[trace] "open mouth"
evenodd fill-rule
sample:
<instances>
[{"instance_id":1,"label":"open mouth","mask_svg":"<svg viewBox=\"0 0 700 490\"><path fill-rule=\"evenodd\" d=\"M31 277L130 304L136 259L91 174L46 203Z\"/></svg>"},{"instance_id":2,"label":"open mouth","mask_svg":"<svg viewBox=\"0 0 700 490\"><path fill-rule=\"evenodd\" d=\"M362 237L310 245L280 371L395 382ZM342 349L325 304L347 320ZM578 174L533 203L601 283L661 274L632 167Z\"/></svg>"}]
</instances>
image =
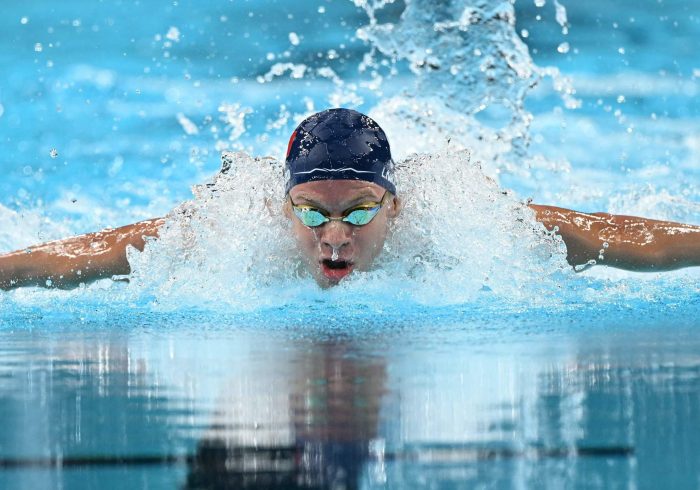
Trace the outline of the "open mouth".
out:
<instances>
[{"instance_id":1,"label":"open mouth","mask_svg":"<svg viewBox=\"0 0 700 490\"><path fill-rule=\"evenodd\" d=\"M338 281L347 275L352 271L353 264L351 262L343 260L335 260L325 259L321 261L321 269L324 275L329 279L336 281Z\"/></svg>"}]
</instances>

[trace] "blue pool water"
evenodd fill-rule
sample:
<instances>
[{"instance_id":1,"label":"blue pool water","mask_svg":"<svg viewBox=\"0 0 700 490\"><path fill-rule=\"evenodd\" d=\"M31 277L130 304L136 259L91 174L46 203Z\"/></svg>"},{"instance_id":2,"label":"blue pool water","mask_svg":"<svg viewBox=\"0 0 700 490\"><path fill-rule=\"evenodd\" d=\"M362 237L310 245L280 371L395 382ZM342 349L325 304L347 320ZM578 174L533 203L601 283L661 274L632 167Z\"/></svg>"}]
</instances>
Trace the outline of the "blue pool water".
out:
<instances>
[{"instance_id":1,"label":"blue pool water","mask_svg":"<svg viewBox=\"0 0 700 490\"><path fill-rule=\"evenodd\" d=\"M35 243L184 210L171 215L160 240L129 256L134 272L129 283L105 281L70 291L28 289L0 294L0 488L547 488L697 488L700 484L700 356L698 270L639 275L598 267L576 274L565 265L562 244L542 232L522 203L526 201L700 223L700 61L694 49L700 30L699 1L589 2L451 0L286 2L281 0L57 2L5 5L0 23L0 141L0 253ZM386 130L402 168L397 178L407 206L375 271L357 275L331 291L321 291L298 269L283 219L275 212L282 196L278 162L292 128L310 112L341 104L371 113ZM222 151L233 152L234 171L229 177L215 177Z\"/></svg>"}]
</instances>

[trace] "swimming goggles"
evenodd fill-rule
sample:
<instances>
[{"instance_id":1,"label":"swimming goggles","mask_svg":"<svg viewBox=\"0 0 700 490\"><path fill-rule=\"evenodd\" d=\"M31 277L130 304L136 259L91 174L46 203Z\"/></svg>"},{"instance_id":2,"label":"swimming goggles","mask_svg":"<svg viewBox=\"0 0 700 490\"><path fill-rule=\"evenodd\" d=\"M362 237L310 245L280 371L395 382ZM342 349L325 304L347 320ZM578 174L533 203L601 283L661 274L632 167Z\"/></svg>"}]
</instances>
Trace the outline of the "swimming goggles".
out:
<instances>
[{"instance_id":1,"label":"swimming goggles","mask_svg":"<svg viewBox=\"0 0 700 490\"><path fill-rule=\"evenodd\" d=\"M349 223L355 226L364 226L371 222L386 202L389 192L386 190L380 202L370 202L359 205L344 211L340 217L331 217L328 212L308 205L298 205L294 204L290 197L290 201L294 213L305 226L313 228L318 227L330 221L340 221Z\"/></svg>"}]
</instances>

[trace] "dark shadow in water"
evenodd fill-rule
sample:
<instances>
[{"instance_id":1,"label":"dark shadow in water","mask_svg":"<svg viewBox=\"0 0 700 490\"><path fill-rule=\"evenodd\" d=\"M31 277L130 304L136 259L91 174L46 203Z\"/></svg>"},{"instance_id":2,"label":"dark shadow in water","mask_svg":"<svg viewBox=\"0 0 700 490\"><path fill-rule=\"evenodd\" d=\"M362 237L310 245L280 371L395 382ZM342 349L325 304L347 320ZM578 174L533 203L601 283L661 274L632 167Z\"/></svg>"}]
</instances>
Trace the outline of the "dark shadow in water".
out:
<instances>
[{"instance_id":1,"label":"dark shadow in water","mask_svg":"<svg viewBox=\"0 0 700 490\"><path fill-rule=\"evenodd\" d=\"M225 406L217 418L219 422L198 445L197 453L190 465L185 488L357 488L370 450L371 441L377 438L379 413L386 382L386 368L383 359L372 362L359 361L351 346L343 342L314 343L313 349L302 349L303 355L297 358L289 378L286 397L272 392L268 397L288 406L278 410L271 410L268 418L255 415L254 422L245 410L227 412ZM261 385L259 391L274 390Z\"/></svg>"}]
</instances>

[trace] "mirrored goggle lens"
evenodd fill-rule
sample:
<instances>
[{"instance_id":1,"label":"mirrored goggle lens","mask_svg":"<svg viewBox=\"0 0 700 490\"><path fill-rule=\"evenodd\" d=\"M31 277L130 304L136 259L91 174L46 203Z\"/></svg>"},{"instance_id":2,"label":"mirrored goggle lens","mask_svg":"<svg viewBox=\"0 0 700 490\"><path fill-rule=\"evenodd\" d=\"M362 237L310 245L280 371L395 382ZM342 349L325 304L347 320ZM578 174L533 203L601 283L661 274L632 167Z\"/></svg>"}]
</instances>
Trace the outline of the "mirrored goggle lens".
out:
<instances>
[{"instance_id":1,"label":"mirrored goggle lens","mask_svg":"<svg viewBox=\"0 0 700 490\"><path fill-rule=\"evenodd\" d=\"M313 209L303 208L293 207L295 214L305 226L312 227L316 227L321 225L328 221L326 217L318 211Z\"/></svg>"},{"instance_id":2,"label":"mirrored goggle lens","mask_svg":"<svg viewBox=\"0 0 700 490\"><path fill-rule=\"evenodd\" d=\"M360 226L368 224L376 215L380 208L378 205L377 207L362 209L357 209L351 212L345 217L344 216L343 221L347 222L353 225Z\"/></svg>"}]
</instances>

